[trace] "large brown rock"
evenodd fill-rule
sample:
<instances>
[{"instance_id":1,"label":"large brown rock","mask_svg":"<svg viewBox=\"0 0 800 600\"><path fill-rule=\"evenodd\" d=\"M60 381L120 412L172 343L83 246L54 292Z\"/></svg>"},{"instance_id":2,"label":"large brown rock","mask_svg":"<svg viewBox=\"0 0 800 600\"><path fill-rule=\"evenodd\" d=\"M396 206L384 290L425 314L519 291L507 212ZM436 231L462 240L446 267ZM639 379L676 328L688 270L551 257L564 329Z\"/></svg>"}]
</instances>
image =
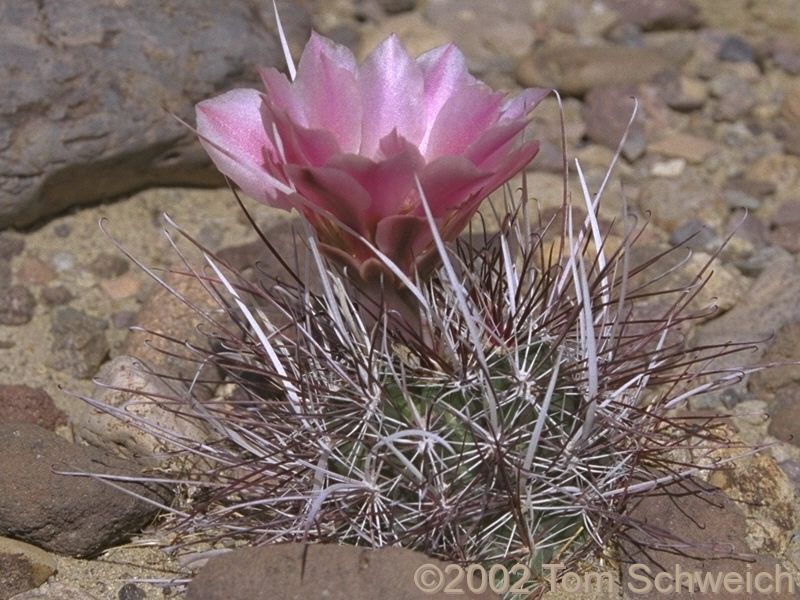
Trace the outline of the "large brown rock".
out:
<instances>
[{"instance_id":1,"label":"large brown rock","mask_svg":"<svg viewBox=\"0 0 800 600\"><path fill-rule=\"evenodd\" d=\"M59 474L65 472L105 474L128 478L145 477L137 464L118 458L100 450L71 443L57 435L36 425L24 424L0 424L0 534L31 543L43 549L75 556L92 556L113 545L125 540L153 518L157 508L142 497L154 502L169 503L172 493L162 485L125 481L115 482L119 489L92 478Z\"/></svg>"},{"instance_id":2,"label":"large brown rock","mask_svg":"<svg viewBox=\"0 0 800 600\"><path fill-rule=\"evenodd\" d=\"M193 123L193 104L230 88L257 86L257 64L283 66L284 59L275 30L271 1L237 0L221 4L213 0L77 0L66 2L43 0L39 2L0 2L0 173L0 227L25 225L70 206L107 199L155 184L217 184L222 181L189 130L169 116L169 111ZM301 2L284 0L277 3L296 57L308 36L309 22Z\"/></svg>"}]
</instances>

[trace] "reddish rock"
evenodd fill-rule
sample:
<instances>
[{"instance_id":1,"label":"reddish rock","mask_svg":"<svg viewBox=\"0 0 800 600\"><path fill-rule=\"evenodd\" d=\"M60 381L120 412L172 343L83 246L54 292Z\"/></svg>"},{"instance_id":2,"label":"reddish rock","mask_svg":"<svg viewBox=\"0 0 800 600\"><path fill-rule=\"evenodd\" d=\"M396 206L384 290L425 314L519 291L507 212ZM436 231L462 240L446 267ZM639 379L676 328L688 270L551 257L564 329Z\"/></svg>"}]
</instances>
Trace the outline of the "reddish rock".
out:
<instances>
[{"instance_id":1,"label":"reddish rock","mask_svg":"<svg viewBox=\"0 0 800 600\"><path fill-rule=\"evenodd\" d=\"M67 423L66 415L56 407L50 395L41 388L35 388L25 385L0 385L0 423L25 423L34 424L53 431L56 427Z\"/></svg>"}]
</instances>

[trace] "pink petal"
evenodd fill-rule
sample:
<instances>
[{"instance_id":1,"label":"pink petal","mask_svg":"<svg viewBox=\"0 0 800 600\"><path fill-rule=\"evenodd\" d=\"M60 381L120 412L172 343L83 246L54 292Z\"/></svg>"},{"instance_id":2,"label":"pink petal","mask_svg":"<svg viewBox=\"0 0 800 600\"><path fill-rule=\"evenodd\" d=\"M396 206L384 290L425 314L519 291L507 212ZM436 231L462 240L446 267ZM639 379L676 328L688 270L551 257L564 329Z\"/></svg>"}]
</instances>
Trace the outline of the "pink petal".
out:
<instances>
[{"instance_id":1,"label":"pink petal","mask_svg":"<svg viewBox=\"0 0 800 600\"><path fill-rule=\"evenodd\" d=\"M219 170L243 190L245 194L257 200L286 208L282 199L277 195L274 183L275 174L264 168L276 151L265 129L261 113L263 102L261 94L256 90L236 89L215 98L200 102L196 107L197 128L202 144Z\"/></svg>"},{"instance_id":2,"label":"pink petal","mask_svg":"<svg viewBox=\"0 0 800 600\"><path fill-rule=\"evenodd\" d=\"M466 226L482 201L498 188L524 168L535 156L539 148L539 142L529 142L524 144L517 150L508 155L502 166L488 177L480 188L458 208L447 221L442 224L441 231L443 239L448 240L455 239Z\"/></svg>"},{"instance_id":3,"label":"pink petal","mask_svg":"<svg viewBox=\"0 0 800 600\"><path fill-rule=\"evenodd\" d=\"M418 153L400 153L388 159L378 162L353 155L340 155L329 161L327 166L340 169L347 173L361 185L371 198L371 203L367 213L367 221L372 224L390 215L404 211L403 204L415 188L414 174L422 171L423 163Z\"/></svg>"},{"instance_id":4,"label":"pink petal","mask_svg":"<svg viewBox=\"0 0 800 600\"><path fill-rule=\"evenodd\" d=\"M360 154L373 158L379 147L380 140L396 129L399 135L416 144L420 142L425 129L424 119L423 80L420 68L402 46L394 34L383 42L367 57L360 70L359 83L362 102L363 117Z\"/></svg>"},{"instance_id":5,"label":"pink petal","mask_svg":"<svg viewBox=\"0 0 800 600\"><path fill-rule=\"evenodd\" d=\"M441 156L461 154L482 133L497 122L500 107L504 94L500 93L492 93L490 89L482 84L477 84L464 87L453 94L440 111L431 130L427 146L421 150L429 161Z\"/></svg>"},{"instance_id":6,"label":"pink petal","mask_svg":"<svg viewBox=\"0 0 800 600\"><path fill-rule=\"evenodd\" d=\"M506 159L507 154L522 137L522 133L527 124L525 120L520 119L490 128L481 134L482 135L468 147L463 154L467 158L480 169L489 170L493 169Z\"/></svg>"},{"instance_id":7,"label":"pink petal","mask_svg":"<svg viewBox=\"0 0 800 600\"><path fill-rule=\"evenodd\" d=\"M272 108L265 104L263 111L263 118L265 122L274 122L278 134L280 138L280 144L283 149L283 157L279 161L294 164L316 166L323 166L331 157L342 152L334 136L331 132L321 129L309 129L296 124L285 112Z\"/></svg>"},{"instance_id":8,"label":"pink petal","mask_svg":"<svg viewBox=\"0 0 800 600\"><path fill-rule=\"evenodd\" d=\"M365 222L365 216L371 201L367 192L353 177L339 169L324 167L303 167L295 165L286 165L287 173L299 193L308 202L302 207L298 207L305 215L315 221L320 218L328 219L332 217L364 237L369 237Z\"/></svg>"},{"instance_id":9,"label":"pink petal","mask_svg":"<svg viewBox=\"0 0 800 600\"><path fill-rule=\"evenodd\" d=\"M306 46L299 63L295 85L297 100L303 104L307 127L331 132L344 152L357 153L361 142L361 123L362 117L360 93L358 85L356 61L349 49L313 32L311 38Z\"/></svg>"},{"instance_id":10,"label":"pink petal","mask_svg":"<svg viewBox=\"0 0 800 600\"><path fill-rule=\"evenodd\" d=\"M272 107L278 110L285 111L294 122L299 125L304 126L308 125L307 118L305 112L305 106L298 97L295 88L285 75L271 66L270 68L260 68L259 73L266 89L266 95Z\"/></svg>"},{"instance_id":11,"label":"pink petal","mask_svg":"<svg viewBox=\"0 0 800 600\"><path fill-rule=\"evenodd\" d=\"M552 90L548 88L527 88L506 101L501 108L501 121L521 118L527 115L531 111L546 97L550 94Z\"/></svg>"},{"instance_id":12,"label":"pink petal","mask_svg":"<svg viewBox=\"0 0 800 600\"><path fill-rule=\"evenodd\" d=\"M424 53L417 58L417 62L423 72L424 82L426 117L427 130L429 130L442 107L453 94L460 89L476 82L475 78L469 73L464 56L454 44L450 43Z\"/></svg>"},{"instance_id":13,"label":"pink petal","mask_svg":"<svg viewBox=\"0 0 800 600\"><path fill-rule=\"evenodd\" d=\"M481 172L468 160L459 156L446 156L438 159L426 167L419 179L434 218L438 218L452 209L456 209L471 197L477 191L481 190L488 179L492 177L492 173ZM424 211L421 205L413 212L419 216L424 215Z\"/></svg>"}]
</instances>

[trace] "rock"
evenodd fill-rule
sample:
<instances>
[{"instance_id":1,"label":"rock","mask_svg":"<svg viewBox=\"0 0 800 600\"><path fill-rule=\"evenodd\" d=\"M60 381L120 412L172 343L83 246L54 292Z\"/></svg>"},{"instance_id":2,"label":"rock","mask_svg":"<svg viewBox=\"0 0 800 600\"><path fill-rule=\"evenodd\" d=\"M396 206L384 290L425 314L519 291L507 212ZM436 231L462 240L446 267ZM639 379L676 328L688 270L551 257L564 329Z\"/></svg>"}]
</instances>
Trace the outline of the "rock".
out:
<instances>
[{"instance_id":1,"label":"rock","mask_svg":"<svg viewBox=\"0 0 800 600\"><path fill-rule=\"evenodd\" d=\"M653 48L633 48L617 46L588 46L556 45L534 50L519 62L516 71L516 77L520 84L526 87L530 86L553 87L562 94L582 96L591 88L613 85L631 85L650 81L663 71L674 68L682 63L684 56L679 53Z\"/></svg>"},{"instance_id":2,"label":"rock","mask_svg":"<svg viewBox=\"0 0 800 600\"><path fill-rule=\"evenodd\" d=\"M14 596L11 600L100 600L80 589L54 582L52 583L46 583L37 589L32 590Z\"/></svg>"},{"instance_id":3,"label":"rock","mask_svg":"<svg viewBox=\"0 0 800 600\"><path fill-rule=\"evenodd\" d=\"M757 209L761 203L759 199L745 192L735 189L727 189L723 191L723 196L728 206L732 209L746 209L751 211Z\"/></svg>"},{"instance_id":4,"label":"rock","mask_svg":"<svg viewBox=\"0 0 800 600\"><path fill-rule=\"evenodd\" d=\"M800 252L800 201L796 200L789 200L781 204L773 215L770 224L770 239L772 243L783 248L791 253Z\"/></svg>"},{"instance_id":5,"label":"rock","mask_svg":"<svg viewBox=\"0 0 800 600\"><path fill-rule=\"evenodd\" d=\"M43 262L37 258L31 257L26 257L20 264L16 274L17 280L22 284L28 286L32 285L37 286L51 282L56 276L52 269Z\"/></svg>"},{"instance_id":6,"label":"rock","mask_svg":"<svg viewBox=\"0 0 800 600\"><path fill-rule=\"evenodd\" d=\"M9 231L2 231L0 234L0 259L8 260L21 253L25 247L24 237Z\"/></svg>"},{"instance_id":7,"label":"rock","mask_svg":"<svg viewBox=\"0 0 800 600\"><path fill-rule=\"evenodd\" d=\"M123 6L115 0L79 0L72 2L4 4L0 12L0 78L4 83L0 98L0 227L25 225L72 205L106 199L154 184L216 185L222 181L189 130L168 116L167 110L193 123L193 103L230 89L258 85L257 64L282 66L285 62L275 30L272 5L241 0L227 3L223 12L214 0L147 0ZM297 57L308 36L309 20L299 2L279 1L280 16Z\"/></svg>"},{"instance_id":8,"label":"rock","mask_svg":"<svg viewBox=\"0 0 800 600\"><path fill-rule=\"evenodd\" d=\"M794 387L800 384L800 348L797 343L800 332L800 321L786 323L779 327L776 331L761 359L765 363L772 363L776 365L767 370L753 374L750 380L750 389L755 393L761 396L774 394L784 387Z\"/></svg>"},{"instance_id":9,"label":"rock","mask_svg":"<svg viewBox=\"0 0 800 600\"><path fill-rule=\"evenodd\" d=\"M201 282L193 276L169 273L163 277L171 291L160 285L155 286L140 308L136 321L138 329L128 333L120 350L120 354L136 357L155 371L191 383L201 368L192 392L199 400L207 400L214 392L216 382L220 378L215 367L209 364L199 365L197 352L186 349L186 344L201 348L209 348L209 337L206 333L213 334L215 327L193 309L194 306L233 331L238 331L238 327L232 323L231 316L221 309L213 296L206 290ZM161 338L158 334L172 338L175 343ZM183 300L176 297L172 290L181 296Z\"/></svg>"},{"instance_id":10,"label":"rock","mask_svg":"<svg viewBox=\"0 0 800 600\"><path fill-rule=\"evenodd\" d=\"M604 86L593 88L586 93L583 114L586 125L586 134L589 139L613 150L617 148L627 127L631 117L634 105L633 99L637 94L635 88L628 86ZM624 155L630 160L634 160L643 154L646 143L646 138L643 120L640 113L630 127L623 151Z\"/></svg>"},{"instance_id":11,"label":"rock","mask_svg":"<svg viewBox=\"0 0 800 600\"><path fill-rule=\"evenodd\" d=\"M41 298L49 307L64 305L71 301L74 297L71 291L63 285L57 285L45 288L41 290Z\"/></svg>"},{"instance_id":12,"label":"rock","mask_svg":"<svg viewBox=\"0 0 800 600\"><path fill-rule=\"evenodd\" d=\"M686 161L680 157L665 161L658 161L653 163L650 170L651 175L656 177L675 178L679 177L684 171L686 167Z\"/></svg>"},{"instance_id":13,"label":"rock","mask_svg":"<svg viewBox=\"0 0 800 600\"><path fill-rule=\"evenodd\" d=\"M168 503L172 494L162 485L118 481L114 484L133 493L127 493L92 478L62 475L55 471L119 475L125 477L145 477L136 464L116 457L101 450L71 443L55 434L35 425L13 424L0 426L0 504L0 534L28 542L47 550L74 556L93 556L112 545L124 540L150 520L157 510L153 505L131 495L137 494L155 502Z\"/></svg>"},{"instance_id":14,"label":"rock","mask_svg":"<svg viewBox=\"0 0 800 600\"><path fill-rule=\"evenodd\" d=\"M688 248L695 250L712 250L714 245L718 245L720 240L708 226L701 219L693 218L684 223L670 235L669 242L673 245L683 245Z\"/></svg>"},{"instance_id":15,"label":"rock","mask_svg":"<svg viewBox=\"0 0 800 600\"><path fill-rule=\"evenodd\" d=\"M687 180L663 179L647 179L642 183L640 195L636 204L642 214L648 214L655 224L665 231L672 232L686 221L687 215L691 215L701 220L715 230L721 230L724 223L723 219L727 211L722 195L709 189L707 185Z\"/></svg>"},{"instance_id":16,"label":"rock","mask_svg":"<svg viewBox=\"0 0 800 600\"><path fill-rule=\"evenodd\" d=\"M132 583L125 583L120 589L117 594L118 600L146 600L146 593L143 589Z\"/></svg>"},{"instance_id":17,"label":"rock","mask_svg":"<svg viewBox=\"0 0 800 600\"><path fill-rule=\"evenodd\" d=\"M309 544L307 552L304 575L301 581L301 573L304 545L299 543L285 543L259 547L241 548L211 559L192 580L187 591L187 600L288 600L298 598L324 598L328 600L371 600L377 598L385 600L416 600L422 597L444 600L453 596L443 591L425 593L415 586L415 572L423 565L434 565L439 569L445 569L445 563L414 551L397 547L387 547L376 550L347 546ZM489 591L476 596L464 587L465 594L457 594L462 598L499 598ZM429 578L421 581L433 581L433 573L429 570Z\"/></svg>"},{"instance_id":18,"label":"rock","mask_svg":"<svg viewBox=\"0 0 800 600\"><path fill-rule=\"evenodd\" d=\"M770 267L763 271L735 307L718 318L702 325L697 329L692 342L694 346L725 343L732 341L757 343L758 349L718 358L714 363L715 368L746 366L759 363L764 353L769 346L769 340L780 329L791 323L800 321L800 306L796 300L800 295L800 268L789 254L772 262Z\"/></svg>"},{"instance_id":19,"label":"rock","mask_svg":"<svg viewBox=\"0 0 800 600\"><path fill-rule=\"evenodd\" d=\"M13 285L0 290L0 325L6 325L17 326L26 324L31 321L36 306L36 302L35 298L28 288L22 285Z\"/></svg>"},{"instance_id":20,"label":"rock","mask_svg":"<svg viewBox=\"0 0 800 600\"><path fill-rule=\"evenodd\" d=\"M68 370L75 378L89 378L93 376L109 352L109 347L105 332L108 327L107 321L94 318L71 307L65 307L57 311L53 317L51 328L53 339L50 356L47 361L47 366L59 370Z\"/></svg>"},{"instance_id":21,"label":"rock","mask_svg":"<svg viewBox=\"0 0 800 600\"><path fill-rule=\"evenodd\" d=\"M109 279L121 276L129 270L130 264L129 260L122 256L115 254L104 253L97 256L88 267L88 270L97 277L105 279Z\"/></svg>"},{"instance_id":22,"label":"rock","mask_svg":"<svg viewBox=\"0 0 800 600\"><path fill-rule=\"evenodd\" d=\"M789 387L783 387L776 392L775 399L770 410L771 421L767 430L770 435L780 440L791 444L800 447L800 389L796 384ZM800 483L800 469L794 474L798 477L796 482Z\"/></svg>"},{"instance_id":23,"label":"rock","mask_svg":"<svg viewBox=\"0 0 800 600\"><path fill-rule=\"evenodd\" d=\"M382 9L388 13L392 14L411 11L415 9L417 4L417 0L376 0Z\"/></svg>"},{"instance_id":24,"label":"rock","mask_svg":"<svg viewBox=\"0 0 800 600\"><path fill-rule=\"evenodd\" d=\"M723 42L717 54L718 60L732 62L755 62L755 52L751 46L741 37L734 35L729 35Z\"/></svg>"},{"instance_id":25,"label":"rock","mask_svg":"<svg viewBox=\"0 0 800 600\"><path fill-rule=\"evenodd\" d=\"M136 296L142 287L142 281L134 275L127 274L121 276L102 280L99 285L110 299L117 301Z\"/></svg>"},{"instance_id":26,"label":"rock","mask_svg":"<svg viewBox=\"0 0 800 600\"><path fill-rule=\"evenodd\" d=\"M67 421L66 415L56 407L50 395L41 388L35 388L25 385L0 385L0 423L28 423L37 425L46 429L53 430L60 425L65 425Z\"/></svg>"},{"instance_id":27,"label":"rock","mask_svg":"<svg viewBox=\"0 0 800 600\"><path fill-rule=\"evenodd\" d=\"M691 111L703 108L708 98L708 87L706 83L699 79L682 75L678 70L667 70L656 76L653 81L658 88L659 95L670 108L680 111Z\"/></svg>"},{"instance_id":28,"label":"rock","mask_svg":"<svg viewBox=\"0 0 800 600\"><path fill-rule=\"evenodd\" d=\"M740 573L743 579L750 572L754 575L764 571L774 576L776 572L789 574L782 579L783 586L780 591L773 589L770 597L788 600L797 597L788 591L787 577L791 579L791 572L772 557L764 555L753 556L744 541L747 533L747 523L740 509L719 489L690 479L670 484L660 491L636 500L630 515L639 525L630 529L622 540L621 549L628 567L622 569L622 587L635 593L635 597L652 600L668 595L677 598L688 598L696 596L685 588L678 594L660 592L652 586L652 577L662 572L668 575L664 585L675 584L676 568L684 572L725 576L726 573ZM742 597L734 591L729 592L721 588L713 597L731 600ZM650 575L651 585L649 590L641 579L645 575ZM647 532L650 527L656 528L654 534Z\"/></svg>"},{"instance_id":29,"label":"rock","mask_svg":"<svg viewBox=\"0 0 800 600\"><path fill-rule=\"evenodd\" d=\"M683 159L690 163L699 164L719 151L717 145L706 139L683 133L673 133L657 141L648 144L647 148L648 152L658 153L671 158L678 158Z\"/></svg>"},{"instance_id":30,"label":"rock","mask_svg":"<svg viewBox=\"0 0 800 600\"><path fill-rule=\"evenodd\" d=\"M703 22L699 9L691 0L605 0L604 4L616 11L621 21L637 26L644 30L687 29L699 27Z\"/></svg>"},{"instance_id":31,"label":"rock","mask_svg":"<svg viewBox=\"0 0 800 600\"><path fill-rule=\"evenodd\" d=\"M709 84L709 88L712 94L719 99L714 109L713 116L716 121L738 121L747 116L752 108L756 105L756 97L751 85L743 79L732 74L725 72L712 79Z\"/></svg>"},{"instance_id":32,"label":"rock","mask_svg":"<svg viewBox=\"0 0 800 600\"><path fill-rule=\"evenodd\" d=\"M41 585L56 571L56 560L46 552L34 546L8 538L0 537L0 598L6 599Z\"/></svg>"},{"instance_id":33,"label":"rock","mask_svg":"<svg viewBox=\"0 0 800 600\"><path fill-rule=\"evenodd\" d=\"M531 24L531 9L529 0L507 0L493 5L491 10L487 10L484 0L427 0L421 12L426 20L439 30L447 33L467 57L468 65L475 74L482 75L490 71L494 73L511 73L515 62L529 51L535 40L535 34Z\"/></svg>"},{"instance_id":34,"label":"rock","mask_svg":"<svg viewBox=\"0 0 800 600\"><path fill-rule=\"evenodd\" d=\"M770 186L778 194L789 191L794 191L800 174L800 157L792 156L776 152L771 152L762 156L746 167L745 178Z\"/></svg>"},{"instance_id":35,"label":"rock","mask_svg":"<svg viewBox=\"0 0 800 600\"><path fill-rule=\"evenodd\" d=\"M363 36L358 47L357 56L362 59L390 34L395 33L409 52L415 56L433 48L452 41L448 34L425 20L418 11L390 16L369 27L365 28Z\"/></svg>"},{"instance_id":36,"label":"rock","mask_svg":"<svg viewBox=\"0 0 800 600\"><path fill-rule=\"evenodd\" d=\"M77 429L81 438L94 446L123 456L161 464L177 461L167 453L176 449L174 445L143 430L137 423L137 418L163 429L162 437L171 435L188 443L197 443L206 440L208 432L201 426L200 420L183 417L179 414L181 403L189 394L180 382L171 381L167 383L147 370L140 360L122 355L105 364L97 375L97 380L102 383L96 396L97 401L111 408L115 412L105 412L94 408L83 414ZM157 404L153 399L158 399L163 406Z\"/></svg>"},{"instance_id":37,"label":"rock","mask_svg":"<svg viewBox=\"0 0 800 600\"><path fill-rule=\"evenodd\" d=\"M785 473L780 469L770 454L763 453L739 459L726 468L713 471L709 477L709 483L722 489L741 509L747 517L747 533L744 539L752 550L779 556L785 551L797 525L797 516L794 506L794 490Z\"/></svg>"}]
</instances>

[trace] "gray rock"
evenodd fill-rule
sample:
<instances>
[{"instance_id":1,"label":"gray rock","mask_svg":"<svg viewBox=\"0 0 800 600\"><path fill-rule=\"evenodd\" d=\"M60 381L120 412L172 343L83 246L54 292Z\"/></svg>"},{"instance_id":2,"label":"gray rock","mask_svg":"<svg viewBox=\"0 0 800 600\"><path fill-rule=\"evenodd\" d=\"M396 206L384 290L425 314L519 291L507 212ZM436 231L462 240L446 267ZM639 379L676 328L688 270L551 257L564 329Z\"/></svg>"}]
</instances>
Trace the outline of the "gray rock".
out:
<instances>
[{"instance_id":1,"label":"gray rock","mask_svg":"<svg viewBox=\"0 0 800 600\"><path fill-rule=\"evenodd\" d=\"M8 538L0 537L0 598L5 599L41 585L56 571L56 560L46 552L34 546Z\"/></svg>"},{"instance_id":2,"label":"gray rock","mask_svg":"<svg viewBox=\"0 0 800 600\"><path fill-rule=\"evenodd\" d=\"M47 366L59 370L68 370L75 378L89 378L93 376L109 352L109 346L105 333L109 325L106 321L94 318L71 307L64 307L54 314L51 329L53 339L50 356L47 361Z\"/></svg>"},{"instance_id":3,"label":"gray rock","mask_svg":"<svg viewBox=\"0 0 800 600\"><path fill-rule=\"evenodd\" d=\"M78 433L86 442L115 454L166 464L168 460L177 461L174 456L161 454L177 449L163 438L169 435L179 438L190 444L204 441L208 435L201 420L180 415L182 403L189 394L180 382L166 382L151 373L135 358L123 355L116 357L102 367L97 377L104 385L95 396L97 400L116 412L106 412L96 409L89 410L83 414L78 426ZM158 437L145 430L139 419L161 431Z\"/></svg>"},{"instance_id":4,"label":"gray rock","mask_svg":"<svg viewBox=\"0 0 800 600\"><path fill-rule=\"evenodd\" d=\"M583 113L586 126L586 135L591 140L614 150L618 147L630 119L634 105L633 97L637 95L634 87L624 86L604 86L593 88L586 94ZM623 150L624 156L630 160L634 160L643 154L647 143L643 121L641 113L631 126Z\"/></svg>"},{"instance_id":5,"label":"gray rock","mask_svg":"<svg viewBox=\"0 0 800 600\"><path fill-rule=\"evenodd\" d=\"M219 184L221 180L190 131L170 117L169 111L191 122L194 102L235 87L252 87L258 83L256 65L284 65L283 56L275 30L271 3L242 0L225 3L224 8L214 0L147 0L126 4L113 0L77 0L69 2L5 2L0 8L0 148L0 227L25 225L73 205L102 200L156 184ZM277 3L290 40L302 44L307 39L309 20L299 3L286 0ZM293 44L297 57L302 45Z\"/></svg>"},{"instance_id":6,"label":"gray rock","mask_svg":"<svg viewBox=\"0 0 800 600\"><path fill-rule=\"evenodd\" d=\"M7 260L21 253L25 247L24 237L21 236L8 231L0 232L0 259Z\"/></svg>"},{"instance_id":7,"label":"gray rock","mask_svg":"<svg viewBox=\"0 0 800 600\"><path fill-rule=\"evenodd\" d=\"M771 419L768 430L769 434L778 439L796 446L800 446L800 387L796 385L789 387L785 387L779 390L771 407L770 414ZM790 478L795 475L795 482L800 483L797 473L789 473L785 467L784 471Z\"/></svg>"},{"instance_id":8,"label":"gray rock","mask_svg":"<svg viewBox=\"0 0 800 600\"><path fill-rule=\"evenodd\" d=\"M443 600L454 596L441 590L436 593L424 593L414 585L415 571L424 564L432 564L443 570L446 564L406 548L388 547L377 550L346 546L312 544L308 546L304 576L301 580L301 569L305 545L298 543L288 543L241 549L213 558L202 568L189 585L186 600L290 600L302 598L334 600L417 600L423 597ZM456 596L460 598L499 598L494 593L486 592L480 595L472 594L462 586L466 593Z\"/></svg>"},{"instance_id":9,"label":"gray rock","mask_svg":"<svg viewBox=\"0 0 800 600\"><path fill-rule=\"evenodd\" d=\"M755 52L751 46L742 38L738 36L731 35L724 40L717 54L717 58L722 61L733 62L755 62Z\"/></svg>"},{"instance_id":10,"label":"gray rock","mask_svg":"<svg viewBox=\"0 0 800 600\"><path fill-rule=\"evenodd\" d=\"M22 285L13 285L4 289L0 289L0 325L6 325L17 326L26 324L32 319L36 304L35 298L28 288Z\"/></svg>"},{"instance_id":11,"label":"gray rock","mask_svg":"<svg viewBox=\"0 0 800 600\"><path fill-rule=\"evenodd\" d=\"M49 431L33 424L0 425L0 506L0 534L28 542L47 550L75 556L93 556L112 545L123 541L149 521L157 510L155 506L135 497L132 492L160 503L170 502L171 493L161 485L118 481L114 483L131 492L127 493L93 478L62 475L55 471L120 475L126 477L144 476L137 465L96 449L71 443Z\"/></svg>"},{"instance_id":12,"label":"gray rock","mask_svg":"<svg viewBox=\"0 0 800 600\"><path fill-rule=\"evenodd\" d=\"M417 4L417 0L377 0L377 2L383 10L390 14L392 14L414 10Z\"/></svg>"},{"instance_id":13,"label":"gray rock","mask_svg":"<svg viewBox=\"0 0 800 600\"><path fill-rule=\"evenodd\" d=\"M693 337L692 344L698 346L731 342L759 342L757 351L750 351L731 355L717 359L713 365L717 368L753 365L759 363L771 340L777 331L789 324L800 321L800 306L796 300L800 295L800 267L789 254L784 253L783 257L776 258L769 267L762 272L736 306L722 316L700 326Z\"/></svg>"},{"instance_id":14,"label":"gray rock","mask_svg":"<svg viewBox=\"0 0 800 600\"><path fill-rule=\"evenodd\" d=\"M591 88L610 85L629 85L648 82L664 71L678 67L686 57L686 53L677 49L653 48L635 48L616 46L587 46L555 45L535 50L519 62L515 75L521 85L551 87L566 95L582 96Z\"/></svg>"},{"instance_id":15,"label":"gray rock","mask_svg":"<svg viewBox=\"0 0 800 600\"><path fill-rule=\"evenodd\" d=\"M617 12L622 22L635 25L645 30L689 29L699 27L703 22L700 12L697 6L689 0L605 0L605 4Z\"/></svg>"}]
</instances>

